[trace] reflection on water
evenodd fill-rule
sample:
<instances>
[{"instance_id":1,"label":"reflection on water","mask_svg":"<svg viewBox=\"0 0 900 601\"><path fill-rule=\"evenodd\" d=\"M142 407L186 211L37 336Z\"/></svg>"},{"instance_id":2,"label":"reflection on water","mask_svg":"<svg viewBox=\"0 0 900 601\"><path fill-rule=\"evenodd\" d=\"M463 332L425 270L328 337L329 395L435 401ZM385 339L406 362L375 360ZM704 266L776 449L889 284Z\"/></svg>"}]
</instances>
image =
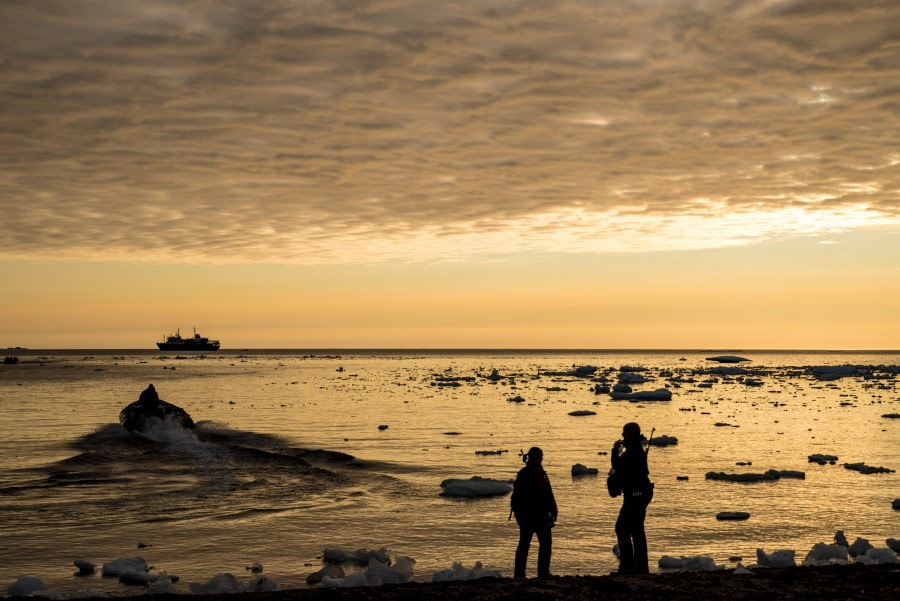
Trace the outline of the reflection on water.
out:
<instances>
[{"instance_id":1,"label":"reflection on water","mask_svg":"<svg viewBox=\"0 0 900 601\"><path fill-rule=\"evenodd\" d=\"M731 372L695 353L346 354L321 358L283 351L177 358L148 353L72 353L49 357L21 356L21 364L0 368L0 517L5 525L0 561L0 585L6 586L21 575L39 575L52 589L124 590L117 582L72 578L72 560L85 557L98 563L137 555L188 582L204 582L221 571L239 574L256 561L281 585L303 585L306 575L319 568L324 547L384 548L416 559L416 579L425 579L455 561L476 562L509 575L518 531L508 518L508 497L458 501L438 496L442 479L481 476L509 480L520 467L519 450L540 445L560 508L552 568L557 573L605 573L615 568L613 526L620 501L608 498L602 477L571 477L575 462L606 472L609 449L627 420L678 439L678 445L650 448L649 464L657 490L646 521L652 567L662 555L708 555L727 566L732 555L754 562L755 550L797 549L800 559L815 542L830 541L836 529L883 546L885 538L900 536L900 522L890 503L897 495L896 474L865 475L841 467L846 461L900 469L898 420L882 416L899 412L894 368L869 369L829 381L805 368L816 365L898 365L898 355L746 354L745 373ZM197 432L161 431L138 437L114 423L119 411L152 381L163 399L186 408L198 424ZM636 390L671 389L672 401L631 403L593 392L598 377L614 385L625 364L647 381L632 385ZM706 472L764 472L769 469L805 471L805 478L749 484L706 480ZM716 521L720 511L747 511L752 518L739 522ZM839 456L836 466L807 462L813 452ZM599 367L589 378L561 374L584 364ZM569 416L586 408L596 415Z\"/></svg>"}]
</instances>

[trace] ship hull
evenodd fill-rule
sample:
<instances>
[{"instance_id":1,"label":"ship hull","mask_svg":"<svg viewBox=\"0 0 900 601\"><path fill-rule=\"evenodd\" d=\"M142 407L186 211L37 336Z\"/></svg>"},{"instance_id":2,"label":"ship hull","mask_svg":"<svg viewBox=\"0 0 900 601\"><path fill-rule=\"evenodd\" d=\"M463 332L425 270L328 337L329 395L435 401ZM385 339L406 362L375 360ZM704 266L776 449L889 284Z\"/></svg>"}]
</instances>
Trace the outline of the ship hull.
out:
<instances>
[{"instance_id":1,"label":"ship hull","mask_svg":"<svg viewBox=\"0 0 900 601\"><path fill-rule=\"evenodd\" d=\"M208 343L202 344L196 344L191 342L187 343L172 343L158 342L156 343L160 350L175 351L217 351L221 347L217 344Z\"/></svg>"}]
</instances>

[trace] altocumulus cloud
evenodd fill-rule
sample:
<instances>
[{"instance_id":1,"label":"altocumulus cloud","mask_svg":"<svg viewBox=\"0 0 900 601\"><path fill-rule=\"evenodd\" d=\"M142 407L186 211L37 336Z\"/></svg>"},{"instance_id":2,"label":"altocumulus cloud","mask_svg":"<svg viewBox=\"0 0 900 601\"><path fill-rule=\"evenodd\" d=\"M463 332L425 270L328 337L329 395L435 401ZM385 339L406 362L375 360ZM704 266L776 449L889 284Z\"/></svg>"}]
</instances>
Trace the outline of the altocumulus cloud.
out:
<instances>
[{"instance_id":1,"label":"altocumulus cloud","mask_svg":"<svg viewBox=\"0 0 900 601\"><path fill-rule=\"evenodd\" d=\"M897 43L900 4L893 0L556 1L186 2L147 0L0 2L0 253L5 256L192 261L275 261L308 263L473 257L513 251L615 251L717 247L791 235L825 234L900 223L900 49Z\"/></svg>"}]
</instances>

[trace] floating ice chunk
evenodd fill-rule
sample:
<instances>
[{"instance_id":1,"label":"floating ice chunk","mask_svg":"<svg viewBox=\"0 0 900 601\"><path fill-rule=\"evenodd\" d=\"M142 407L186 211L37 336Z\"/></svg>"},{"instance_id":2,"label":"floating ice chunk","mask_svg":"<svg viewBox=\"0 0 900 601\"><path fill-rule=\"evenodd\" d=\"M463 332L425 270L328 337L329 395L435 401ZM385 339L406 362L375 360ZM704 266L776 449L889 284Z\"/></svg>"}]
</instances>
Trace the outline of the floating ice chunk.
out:
<instances>
[{"instance_id":1,"label":"floating ice chunk","mask_svg":"<svg viewBox=\"0 0 900 601\"><path fill-rule=\"evenodd\" d=\"M500 572L493 570L487 570L483 568L482 562L478 561L469 569L465 568L460 562L454 562L450 568L433 573L432 578L432 582L445 582L450 581L473 580L484 578L500 578Z\"/></svg>"},{"instance_id":2,"label":"floating ice chunk","mask_svg":"<svg viewBox=\"0 0 900 601\"><path fill-rule=\"evenodd\" d=\"M675 445L679 442L676 436L661 435L657 437L653 437L648 440L648 445L659 446L666 446Z\"/></svg>"},{"instance_id":3,"label":"floating ice chunk","mask_svg":"<svg viewBox=\"0 0 900 601\"><path fill-rule=\"evenodd\" d=\"M617 378L618 382L628 384L641 384L647 381L645 377L638 373L628 372L623 372L618 374Z\"/></svg>"},{"instance_id":4,"label":"floating ice chunk","mask_svg":"<svg viewBox=\"0 0 900 601\"><path fill-rule=\"evenodd\" d=\"M408 557L400 557L393 566L381 562L373 557L369 562L368 567L365 572L355 572L343 578L334 578L325 574L319 586L325 588L372 586L379 586L383 584L394 584L412 581L415 560Z\"/></svg>"},{"instance_id":5,"label":"floating ice chunk","mask_svg":"<svg viewBox=\"0 0 900 601\"><path fill-rule=\"evenodd\" d=\"M378 586L382 584L395 584L408 582L412 580L415 560L409 557L400 556L393 565L388 565L380 562L373 558L370 560L368 568L365 573L367 584L371 586Z\"/></svg>"},{"instance_id":6,"label":"floating ice chunk","mask_svg":"<svg viewBox=\"0 0 900 601\"><path fill-rule=\"evenodd\" d=\"M245 587L232 573L221 573L211 578L206 584L194 583L190 583L189 588L192 594L199 595L215 595L245 592Z\"/></svg>"},{"instance_id":7,"label":"floating ice chunk","mask_svg":"<svg viewBox=\"0 0 900 601\"><path fill-rule=\"evenodd\" d=\"M334 578L327 576L325 576L319 586L322 588L338 588L359 587L366 586L367 583L365 574L361 572L355 572L343 578Z\"/></svg>"},{"instance_id":8,"label":"floating ice chunk","mask_svg":"<svg viewBox=\"0 0 900 601\"><path fill-rule=\"evenodd\" d=\"M18 597L29 596L36 592L45 590L43 581L39 578L30 576L26 576L20 578L14 583L7 588L7 594L12 597Z\"/></svg>"},{"instance_id":9,"label":"floating ice chunk","mask_svg":"<svg viewBox=\"0 0 900 601\"><path fill-rule=\"evenodd\" d=\"M326 576L333 579L340 579L345 577L346 575L343 569L338 565L330 564L325 566L318 571L307 576L306 580L307 584L317 584L323 581Z\"/></svg>"},{"instance_id":10,"label":"floating ice chunk","mask_svg":"<svg viewBox=\"0 0 900 601\"><path fill-rule=\"evenodd\" d=\"M752 572L748 569L741 563L740 561L734 569L732 573L736 575L752 575Z\"/></svg>"},{"instance_id":11,"label":"floating ice chunk","mask_svg":"<svg viewBox=\"0 0 900 601\"><path fill-rule=\"evenodd\" d=\"M863 554L856 557L855 562L870 565L893 563L900 563L896 552L889 548L871 548Z\"/></svg>"},{"instance_id":12,"label":"floating ice chunk","mask_svg":"<svg viewBox=\"0 0 900 601\"><path fill-rule=\"evenodd\" d=\"M860 537L858 537L853 544L849 546L848 550L850 555L856 557L861 555L865 555L869 550L875 548L868 540Z\"/></svg>"},{"instance_id":13,"label":"floating ice chunk","mask_svg":"<svg viewBox=\"0 0 900 601\"><path fill-rule=\"evenodd\" d=\"M746 520L750 518L750 513L746 512L721 512L716 515L716 519L722 521L733 520L738 521L742 520Z\"/></svg>"},{"instance_id":14,"label":"floating ice chunk","mask_svg":"<svg viewBox=\"0 0 900 601\"><path fill-rule=\"evenodd\" d=\"M892 508L895 510L900 510L900 498L898 498L893 500L892 504Z\"/></svg>"},{"instance_id":15,"label":"floating ice chunk","mask_svg":"<svg viewBox=\"0 0 900 601\"><path fill-rule=\"evenodd\" d=\"M703 370L700 373L728 376L748 375L752 372L745 368L734 366L719 366Z\"/></svg>"},{"instance_id":16,"label":"floating ice chunk","mask_svg":"<svg viewBox=\"0 0 900 601\"><path fill-rule=\"evenodd\" d=\"M828 365L822 366L810 366L805 369L818 380L823 381L833 381L847 376L851 376L857 374L857 367L850 365L842 365L840 366Z\"/></svg>"},{"instance_id":17,"label":"floating ice chunk","mask_svg":"<svg viewBox=\"0 0 900 601\"><path fill-rule=\"evenodd\" d=\"M508 402L519 403L524 403L526 399L518 395L517 396L507 399Z\"/></svg>"},{"instance_id":18,"label":"floating ice chunk","mask_svg":"<svg viewBox=\"0 0 900 601\"><path fill-rule=\"evenodd\" d=\"M739 356L729 355L719 355L721 356L707 357L706 360L711 361L722 363L732 363L747 362L751 360Z\"/></svg>"},{"instance_id":19,"label":"floating ice chunk","mask_svg":"<svg viewBox=\"0 0 900 601\"><path fill-rule=\"evenodd\" d=\"M762 567L788 567L795 566L795 550L779 550L767 555L762 549L757 549L756 552L758 565Z\"/></svg>"},{"instance_id":20,"label":"floating ice chunk","mask_svg":"<svg viewBox=\"0 0 900 601\"><path fill-rule=\"evenodd\" d=\"M596 468L590 468L579 463L577 463L571 467L571 475L574 476L597 475L600 471Z\"/></svg>"},{"instance_id":21,"label":"floating ice chunk","mask_svg":"<svg viewBox=\"0 0 900 601\"><path fill-rule=\"evenodd\" d=\"M658 564L659 568L666 569L676 569L680 570L683 566L683 557L676 557L665 555L660 557Z\"/></svg>"},{"instance_id":22,"label":"floating ice chunk","mask_svg":"<svg viewBox=\"0 0 900 601\"><path fill-rule=\"evenodd\" d=\"M813 454L808 456L808 462L813 463L818 463L823 466L826 463L833 463L839 460L837 456L825 454Z\"/></svg>"},{"instance_id":23,"label":"floating ice chunk","mask_svg":"<svg viewBox=\"0 0 900 601\"><path fill-rule=\"evenodd\" d=\"M609 394L614 400L645 401L670 401L672 397L672 392L665 388L650 391L630 392L620 392L616 391L614 386L613 392Z\"/></svg>"},{"instance_id":24,"label":"floating ice chunk","mask_svg":"<svg viewBox=\"0 0 900 601\"><path fill-rule=\"evenodd\" d=\"M843 464L846 469L857 471L864 474L890 473L894 473L895 470L883 467L877 467L869 466L861 462L859 463L847 463Z\"/></svg>"},{"instance_id":25,"label":"floating ice chunk","mask_svg":"<svg viewBox=\"0 0 900 601\"><path fill-rule=\"evenodd\" d=\"M807 555L802 564L805 566L815 566L831 564L846 564L849 560L847 548L839 544L816 543Z\"/></svg>"},{"instance_id":26,"label":"floating ice chunk","mask_svg":"<svg viewBox=\"0 0 900 601\"><path fill-rule=\"evenodd\" d=\"M718 566L712 558L707 556L675 557L664 555L660 558L658 565L661 569L675 569L685 571L710 571L719 569L723 569L722 566Z\"/></svg>"},{"instance_id":27,"label":"floating ice chunk","mask_svg":"<svg viewBox=\"0 0 900 601\"><path fill-rule=\"evenodd\" d=\"M471 498L475 497L498 496L507 494L512 491L512 486L509 482L474 476L469 479L448 479L441 482L441 487L444 489L440 496L463 497Z\"/></svg>"},{"instance_id":28,"label":"floating ice chunk","mask_svg":"<svg viewBox=\"0 0 900 601\"><path fill-rule=\"evenodd\" d=\"M709 472L705 474L706 479L739 482L750 482L773 481L783 478L788 478L805 479L805 473L801 471L785 470L777 470L771 469L763 473L743 473L737 474L721 472Z\"/></svg>"},{"instance_id":29,"label":"floating ice chunk","mask_svg":"<svg viewBox=\"0 0 900 601\"><path fill-rule=\"evenodd\" d=\"M96 568L94 563L86 559L75 559L74 564L79 570L76 575L83 576L89 575L95 573Z\"/></svg>"},{"instance_id":30,"label":"floating ice chunk","mask_svg":"<svg viewBox=\"0 0 900 601\"><path fill-rule=\"evenodd\" d=\"M892 538L888 538L886 541L886 545L895 552L900 553L900 540Z\"/></svg>"},{"instance_id":31,"label":"floating ice chunk","mask_svg":"<svg viewBox=\"0 0 900 601\"><path fill-rule=\"evenodd\" d=\"M118 579L122 584L131 585L147 586L157 580L158 576L147 571L142 571L134 569L126 569L119 574Z\"/></svg>"},{"instance_id":32,"label":"floating ice chunk","mask_svg":"<svg viewBox=\"0 0 900 601\"><path fill-rule=\"evenodd\" d=\"M250 579L246 587L248 592L268 592L278 590L279 586L276 582L267 576L263 575L257 575Z\"/></svg>"},{"instance_id":33,"label":"floating ice chunk","mask_svg":"<svg viewBox=\"0 0 900 601\"><path fill-rule=\"evenodd\" d=\"M105 563L102 568L102 575L105 577L118 577L127 572L149 572L149 566L142 557L132 557L130 558L121 558Z\"/></svg>"},{"instance_id":34,"label":"floating ice chunk","mask_svg":"<svg viewBox=\"0 0 900 601\"><path fill-rule=\"evenodd\" d=\"M573 416L589 416L596 415L596 412L595 412L591 410L576 410L568 413L568 415Z\"/></svg>"},{"instance_id":35,"label":"floating ice chunk","mask_svg":"<svg viewBox=\"0 0 900 601\"><path fill-rule=\"evenodd\" d=\"M146 591L150 594L175 594L178 592L171 577L161 574L155 581L149 584Z\"/></svg>"},{"instance_id":36,"label":"floating ice chunk","mask_svg":"<svg viewBox=\"0 0 900 601\"><path fill-rule=\"evenodd\" d=\"M372 559L387 564L391 562L386 548L382 547L376 550L368 550L361 548L353 552L349 552L338 548L325 548L323 554L323 562L332 564L351 563L363 566L368 565Z\"/></svg>"}]
</instances>

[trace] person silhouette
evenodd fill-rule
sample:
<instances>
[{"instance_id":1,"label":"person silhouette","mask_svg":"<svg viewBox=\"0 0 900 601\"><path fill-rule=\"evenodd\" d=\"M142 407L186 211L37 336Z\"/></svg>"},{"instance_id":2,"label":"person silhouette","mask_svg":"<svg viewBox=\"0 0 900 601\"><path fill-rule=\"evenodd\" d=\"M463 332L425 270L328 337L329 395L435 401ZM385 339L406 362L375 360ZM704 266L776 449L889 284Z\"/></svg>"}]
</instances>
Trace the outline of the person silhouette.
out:
<instances>
[{"instance_id":1,"label":"person silhouette","mask_svg":"<svg viewBox=\"0 0 900 601\"><path fill-rule=\"evenodd\" d=\"M140 393L139 400L142 412L147 416L157 417L161 419L165 417L166 413L165 409L160 403L159 396L152 383L147 388Z\"/></svg>"},{"instance_id":2,"label":"person silhouette","mask_svg":"<svg viewBox=\"0 0 900 601\"><path fill-rule=\"evenodd\" d=\"M646 535L644 527L646 509L652 498L654 485L650 482L646 454L642 445L643 438L639 425L633 421L623 425L622 439L615 442L612 451L611 458L612 466L621 488L623 502L615 527L620 554L618 574L649 573Z\"/></svg>"},{"instance_id":3,"label":"person silhouette","mask_svg":"<svg viewBox=\"0 0 900 601\"><path fill-rule=\"evenodd\" d=\"M552 550L552 536L551 531L557 519L558 509L548 477L542 466L543 452L539 447L533 447L521 457L526 464L518 473L515 481L511 498L511 513L515 515L520 534L515 556L514 578L525 578L527 559L532 538L536 533L539 545L537 572L539 578L550 578L550 565Z\"/></svg>"}]
</instances>

